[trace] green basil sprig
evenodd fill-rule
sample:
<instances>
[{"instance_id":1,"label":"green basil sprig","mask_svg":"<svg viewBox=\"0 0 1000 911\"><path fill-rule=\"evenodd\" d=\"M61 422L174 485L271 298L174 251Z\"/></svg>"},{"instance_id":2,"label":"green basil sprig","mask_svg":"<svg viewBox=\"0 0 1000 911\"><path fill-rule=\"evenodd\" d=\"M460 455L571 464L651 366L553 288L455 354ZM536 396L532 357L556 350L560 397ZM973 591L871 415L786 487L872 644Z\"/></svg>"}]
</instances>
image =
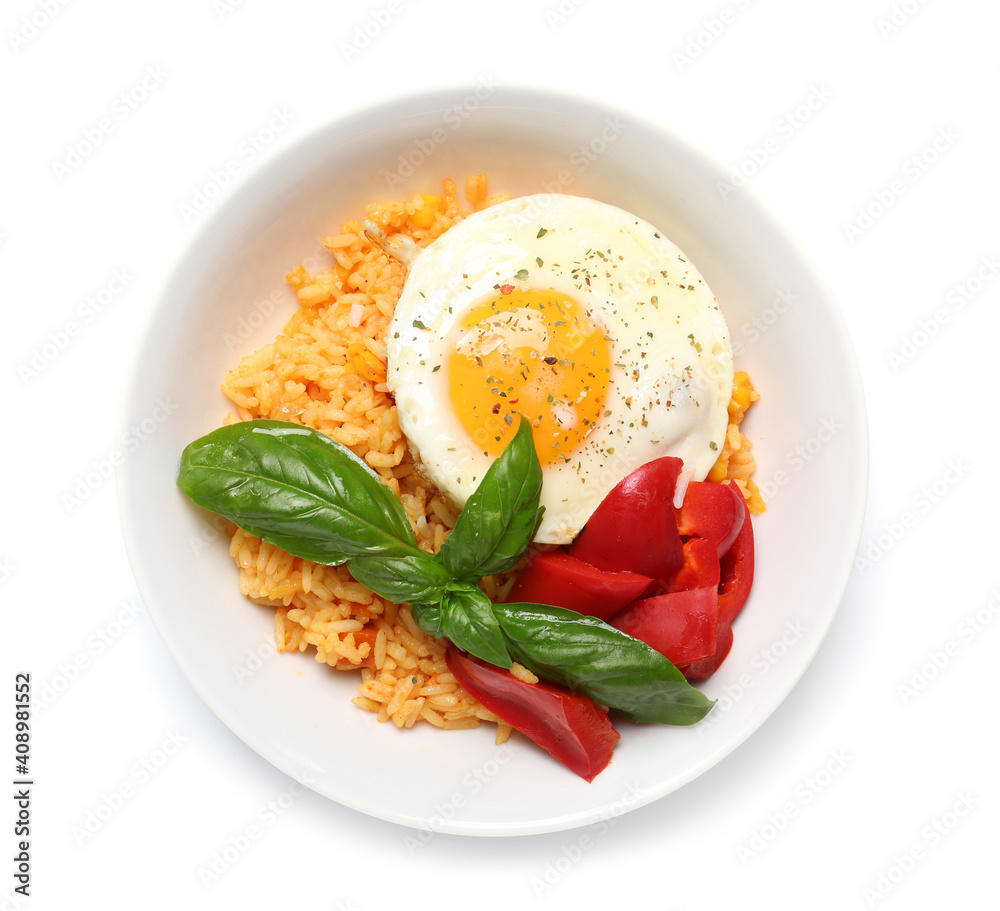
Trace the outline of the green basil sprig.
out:
<instances>
[{"instance_id":1,"label":"green basil sprig","mask_svg":"<svg viewBox=\"0 0 1000 911\"><path fill-rule=\"evenodd\" d=\"M194 502L233 521L236 525L293 555L326 565L339 565L346 562L354 578L383 598L412 605L415 620L431 635L447 637L464 650L490 663L509 668L512 663L488 598L472 583L455 577L437 557L420 550L401 502L362 459L345 447L316 430L288 422L255 419L219 428L187 446L182 454L177 484ZM523 449L500 457L507 465L502 474L518 470L509 463L524 456ZM491 524L485 515L481 520L484 527Z\"/></svg>"},{"instance_id":2,"label":"green basil sprig","mask_svg":"<svg viewBox=\"0 0 1000 911\"><path fill-rule=\"evenodd\" d=\"M410 605L415 621L430 635L448 638L461 650L499 667L510 667L515 660L542 677L568 685L632 720L685 725L699 720L714 704L659 652L598 619L556 607L533 604L493 604L475 583L482 576L510 569L533 539L543 515L539 504L542 476L528 421L522 419L515 437L490 467L437 556L420 550L401 502L364 461L322 433L293 423L257 419L220 428L189 445L182 454L177 484L195 503L226 517L249 532L295 556L331 566L346 563L354 578L382 597Z\"/></svg>"},{"instance_id":3,"label":"green basil sprig","mask_svg":"<svg viewBox=\"0 0 1000 911\"><path fill-rule=\"evenodd\" d=\"M474 582L485 576L505 571L514 565L534 538L542 519L545 507L538 507L542 484L542 473L533 442L530 423L522 418L514 437L501 455L491 465L477 489L468 500L451 533L442 546L439 555L445 567L458 579Z\"/></svg>"},{"instance_id":4,"label":"green basil sprig","mask_svg":"<svg viewBox=\"0 0 1000 911\"><path fill-rule=\"evenodd\" d=\"M402 503L360 457L320 432L290 422L254 420L221 427L187 446L182 454L177 484L194 502L235 522L238 526L294 555L320 564L337 565L354 556L380 555L398 558L429 556L418 548Z\"/></svg>"},{"instance_id":5,"label":"green basil sprig","mask_svg":"<svg viewBox=\"0 0 1000 911\"><path fill-rule=\"evenodd\" d=\"M477 586L470 583L455 582L447 586L437 601L411 604L414 618L418 625L431 635L448 638L460 649L496 665L509 668L513 663L506 647L506 642L491 601ZM492 659L483 656L487 654L495 655Z\"/></svg>"},{"instance_id":6,"label":"green basil sprig","mask_svg":"<svg viewBox=\"0 0 1000 911\"><path fill-rule=\"evenodd\" d=\"M715 703L691 685L671 661L648 645L596 618L558 607L527 603L494 604L510 656L539 676L566 684L633 721L689 726L703 718Z\"/></svg>"}]
</instances>

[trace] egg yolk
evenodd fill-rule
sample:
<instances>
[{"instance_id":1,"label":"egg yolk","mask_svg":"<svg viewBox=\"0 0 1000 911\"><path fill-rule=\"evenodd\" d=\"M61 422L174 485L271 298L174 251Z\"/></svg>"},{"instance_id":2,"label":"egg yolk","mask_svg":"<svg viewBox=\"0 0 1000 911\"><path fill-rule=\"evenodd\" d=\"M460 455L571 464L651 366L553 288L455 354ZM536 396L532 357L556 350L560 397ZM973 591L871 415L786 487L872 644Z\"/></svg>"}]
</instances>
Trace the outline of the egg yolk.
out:
<instances>
[{"instance_id":1,"label":"egg yolk","mask_svg":"<svg viewBox=\"0 0 1000 911\"><path fill-rule=\"evenodd\" d=\"M555 291L519 290L505 284L497 296L471 309L460 323L460 334L449 354L449 381L451 404L462 425L482 451L497 457L516 431L521 413L531 422L536 450L543 467L567 460L599 423L607 394L610 372L611 350L608 338L577 301Z\"/></svg>"}]
</instances>

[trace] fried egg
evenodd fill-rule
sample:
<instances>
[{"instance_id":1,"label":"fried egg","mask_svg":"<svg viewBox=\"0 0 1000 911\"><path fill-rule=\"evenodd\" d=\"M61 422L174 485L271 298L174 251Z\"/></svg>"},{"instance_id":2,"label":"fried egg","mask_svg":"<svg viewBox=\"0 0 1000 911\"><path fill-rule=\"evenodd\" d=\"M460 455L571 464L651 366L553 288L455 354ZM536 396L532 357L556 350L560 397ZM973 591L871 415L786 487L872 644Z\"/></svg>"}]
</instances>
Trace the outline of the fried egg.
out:
<instances>
[{"instance_id":1,"label":"fried egg","mask_svg":"<svg viewBox=\"0 0 1000 911\"><path fill-rule=\"evenodd\" d=\"M687 479L704 479L723 447L733 380L732 346L724 317L704 279L682 251L649 223L619 208L591 199L553 193L512 199L466 217L425 248L413 262L387 334L387 383L395 398L400 424L425 476L461 508L516 431L521 416L530 421L543 475L541 502L546 511L535 541L556 544L572 542L606 494L629 472L665 454L682 458Z\"/></svg>"}]
</instances>

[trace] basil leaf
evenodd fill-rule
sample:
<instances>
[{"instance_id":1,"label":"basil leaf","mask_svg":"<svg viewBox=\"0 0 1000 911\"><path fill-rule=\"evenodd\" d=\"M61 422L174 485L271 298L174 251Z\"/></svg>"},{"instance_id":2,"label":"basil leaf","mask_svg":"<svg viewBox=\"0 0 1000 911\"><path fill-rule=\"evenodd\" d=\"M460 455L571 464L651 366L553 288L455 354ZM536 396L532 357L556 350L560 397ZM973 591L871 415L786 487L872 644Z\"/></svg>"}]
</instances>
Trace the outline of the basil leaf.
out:
<instances>
[{"instance_id":1,"label":"basil leaf","mask_svg":"<svg viewBox=\"0 0 1000 911\"><path fill-rule=\"evenodd\" d=\"M177 484L197 504L227 518L245 530L292 554L318 563L336 565L356 555L410 556L421 554L401 502L364 461L322 433L293 423L268 420L253 420L222 427L188 445L182 454Z\"/></svg>"},{"instance_id":2,"label":"basil leaf","mask_svg":"<svg viewBox=\"0 0 1000 911\"><path fill-rule=\"evenodd\" d=\"M447 570L430 555L422 552L411 556L364 556L351 558L347 564L351 575L359 582L381 597L399 603L411 603L417 601L435 601L451 578Z\"/></svg>"},{"instance_id":3,"label":"basil leaf","mask_svg":"<svg viewBox=\"0 0 1000 911\"><path fill-rule=\"evenodd\" d=\"M516 434L498 458L493 462L460 514L453 530L442 546L439 557L455 578L470 582L508 569L518 560L537 532L544 509L538 506L542 485L542 471L533 442L530 422L522 416Z\"/></svg>"},{"instance_id":4,"label":"basil leaf","mask_svg":"<svg viewBox=\"0 0 1000 911\"><path fill-rule=\"evenodd\" d=\"M470 584L453 583L442 593L439 602L432 604L411 604L411 610L418 625L431 635L448 638L461 650L499 667L509 668L513 663L508 653L502 633L490 600L477 586Z\"/></svg>"},{"instance_id":5,"label":"basil leaf","mask_svg":"<svg viewBox=\"0 0 1000 911\"><path fill-rule=\"evenodd\" d=\"M644 643L612 627L601 620L561 608L536 604L494 604L493 610L500 623L510 655L538 676L566 684L633 721L681 725L693 724L705 716L715 703L688 682L683 675L667 658Z\"/></svg>"}]
</instances>

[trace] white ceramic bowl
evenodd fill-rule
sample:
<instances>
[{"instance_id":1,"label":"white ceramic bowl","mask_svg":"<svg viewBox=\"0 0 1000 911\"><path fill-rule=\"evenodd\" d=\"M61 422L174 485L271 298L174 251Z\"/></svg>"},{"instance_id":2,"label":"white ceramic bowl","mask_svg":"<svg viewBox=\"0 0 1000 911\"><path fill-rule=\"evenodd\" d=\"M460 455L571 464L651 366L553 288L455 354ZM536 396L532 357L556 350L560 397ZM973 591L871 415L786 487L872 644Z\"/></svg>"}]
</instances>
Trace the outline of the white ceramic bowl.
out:
<instances>
[{"instance_id":1,"label":"white ceramic bowl","mask_svg":"<svg viewBox=\"0 0 1000 911\"><path fill-rule=\"evenodd\" d=\"M726 173L683 140L639 118L581 100L530 91L484 88L408 97L345 117L291 145L217 201L179 261L151 316L122 400L121 431L145 427L121 468L118 481L122 524L133 571L149 611L185 675L223 722L272 764L331 799L383 819L427 830L471 834L524 834L586 825L655 800L686 783L732 751L769 716L796 683L821 644L849 578L860 534L867 483L867 437L862 393L850 343L825 284L774 221L746 191L719 192ZM403 198L478 171L487 172L493 192L557 191L593 197L634 212L659 227L691 257L723 305L734 338L738 369L747 369L762 396L746 421L770 509L757 520L756 587L735 629L735 644L728 660L703 689L720 702L703 723L687 728L617 724L623 735L610 766L589 785L522 738L497 748L490 729L444 733L425 725L403 733L351 705L358 678L333 672L307 655L276 655L271 640L272 614L240 596L224 533L174 487L179 454L187 443L218 426L230 407L219 391L220 378L243 356L273 338L296 305L283 274L303 261L317 268L326 261L318 241L372 200Z\"/></svg>"}]
</instances>

